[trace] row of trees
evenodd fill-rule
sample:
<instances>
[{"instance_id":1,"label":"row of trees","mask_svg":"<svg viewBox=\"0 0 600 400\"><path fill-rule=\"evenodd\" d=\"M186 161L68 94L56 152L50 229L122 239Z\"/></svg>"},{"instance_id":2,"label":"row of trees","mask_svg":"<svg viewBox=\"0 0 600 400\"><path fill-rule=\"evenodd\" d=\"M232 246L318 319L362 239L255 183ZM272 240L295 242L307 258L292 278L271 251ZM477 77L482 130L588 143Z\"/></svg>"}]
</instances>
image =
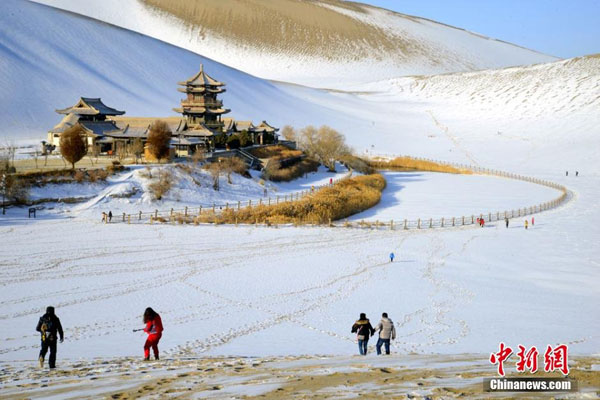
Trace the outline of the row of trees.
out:
<instances>
[{"instance_id":1,"label":"row of trees","mask_svg":"<svg viewBox=\"0 0 600 400\"><path fill-rule=\"evenodd\" d=\"M75 169L75 164L83 158L89 151L86 139L86 131L81 125L77 124L61 133L60 142L60 151L63 158ZM170 149L170 142L172 133L166 122L158 120L152 124L150 128L147 142L148 150L156 159L160 160L168 157ZM134 155L138 160L144 152L144 145L141 139L133 139L132 144L117 143L116 150L119 157L123 157L128 154ZM99 149L94 147L91 151L96 157Z\"/></svg>"},{"instance_id":2,"label":"row of trees","mask_svg":"<svg viewBox=\"0 0 600 400\"><path fill-rule=\"evenodd\" d=\"M351 153L351 148L346 144L344 135L329 126L324 125L319 128L312 126L307 126L299 131L288 125L282 128L282 134L285 138L296 142L299 149L303 150L310 157L318 161L325 166L331 171L335 172L335 162L342 157Z\"/></svg>"}]
</instances>

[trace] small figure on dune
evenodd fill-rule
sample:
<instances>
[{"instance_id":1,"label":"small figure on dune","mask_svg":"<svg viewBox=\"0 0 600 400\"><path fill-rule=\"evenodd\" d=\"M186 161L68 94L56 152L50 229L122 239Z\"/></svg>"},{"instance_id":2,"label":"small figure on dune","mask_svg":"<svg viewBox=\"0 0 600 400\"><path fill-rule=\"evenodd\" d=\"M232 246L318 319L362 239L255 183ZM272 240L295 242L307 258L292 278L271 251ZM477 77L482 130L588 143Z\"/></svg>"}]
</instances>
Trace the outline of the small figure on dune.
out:
<instances>
[{"instance_id":1,"label":"small figure on dune","mask_svg":"<svg viewBox=\"0 0 600 400\"><path fill-rule=\"evenodd\" d=\"M50 351L49 362L49 367L53 370L56 366L56 362L57 344L58 336L60 336L60 342L64 342L64 335L60 320L55 314L55 309L51 306L46 307L46 312L39 320L35 331L41 332L41 350L39 354L39 362L40 368L43 368L44 360L48 350Z\"/></svg>"},{"instance_id":2,"label":"small figure on dune","mask_svg":"<svg viewBox=\"0 0 600 400\"><path fill-rule=\"evenodd\" d=\"M390 262L393 262L395 257L395 255L392 251L389 256L390 260Z\"/></svg>"},{"instance_id":3,"label":"small figure on dune","mask_svg":"<svg viewBox=\"0 0 600 400\"><path fill-rule=\"evenodd\" d=\"M108 221L111 222L112 222L112 218L113 216L112 211L109 211L108 216Z\"/></svg>"},{"instance_id":4,"label":"small figure on dune","mask_svg":"<svg viewBox=\"0 0 600 400\"><path fill-rule=\"evenodd\" d=\"M373 335L375 331L366 317L366 313L361 313L359 319L352 325L351 333L356 333L358 342L359 352L360 355L367 355L367 348L369 337Z\"/></svg>"},{"instance_id":5,"label":"small figure on dune","mask_svg":"<svg viewBox=\"0 0 600 400\"><path fill-rule=\"evenodd\" d=\"M527 228L528 230L528 220L526 219L524 225L526 230Z\"/></svg>"},{"instance_id":6,"label":"small figure on dune","mask_svg":"<svg viewBox=\"0 0 600 400\"><path fill-rule=\"evenodd\" d=\"M379 338L377 342L376 347L377 355L381 355L381 348L384 344L386 354L389 355L390 353L390 340L395 340L396 336L396 332L393 321L389 317L388 319L388 314L384 312L382 315L382 318L378 325L375 327L375 331L379 331Z\"/></svg>"},{"instance_id":7,"label":"small figure on dune","mask_svg":"<svg viewBox=\"0 0 600 400\"><path fill-rule=\"evenodd\" d=\"M578 177L578 173L579 174L577 170L576 172L576 177Z\"/></svg>"},{"instance_id":8,"label":"small figure on dune","mask_svg":"<svg viewBox=\"0 0 600 400\"><path fill-rule=\"evenodd\" d=\"M163 328L162 321L160 315L153 310L153 309L149 307L144 311L143 321L145 325L144 331L149 335L144 345L144 360L148 362L150 355L150 348L152 348L154 355L155 359L159 361L159 355L158 344L162 336Z\"/></svg>"}]
</instances>

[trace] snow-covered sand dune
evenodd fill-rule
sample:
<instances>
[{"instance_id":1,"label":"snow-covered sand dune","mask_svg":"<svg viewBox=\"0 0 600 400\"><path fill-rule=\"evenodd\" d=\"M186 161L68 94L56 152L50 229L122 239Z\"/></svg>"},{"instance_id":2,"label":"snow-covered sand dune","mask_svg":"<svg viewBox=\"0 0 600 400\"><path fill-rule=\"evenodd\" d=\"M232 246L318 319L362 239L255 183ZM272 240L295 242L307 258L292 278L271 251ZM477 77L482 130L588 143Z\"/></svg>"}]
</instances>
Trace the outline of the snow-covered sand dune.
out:
<instances>
[{"instance_id":1,"label":"snow-covered sand dune","mask_svg":"<svg viewBox=\"0 0 600 400\"><path fill-rule=\"evenodd\" d=\"M555 61L557 58L430 20L401 14L363 4L326 1L299 2L294 0L280 0L272 2L206 0L194 3L158 0L140 1L105 0L100 3L83 2L75 0L34 0L39 2L71 11L135 31L205 56L240 70L262 78L311 86L343 89L350 84L408 75L434 74L495 68Z\"/></svg>"}]
</instances>

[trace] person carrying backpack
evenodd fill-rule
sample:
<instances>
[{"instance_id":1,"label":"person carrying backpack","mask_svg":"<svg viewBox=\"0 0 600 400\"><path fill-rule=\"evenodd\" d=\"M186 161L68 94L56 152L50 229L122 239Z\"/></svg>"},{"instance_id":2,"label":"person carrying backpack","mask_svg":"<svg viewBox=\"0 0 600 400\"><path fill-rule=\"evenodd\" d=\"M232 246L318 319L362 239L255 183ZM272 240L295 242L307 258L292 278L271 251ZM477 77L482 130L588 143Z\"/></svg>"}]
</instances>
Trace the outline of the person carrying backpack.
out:
<instances>
[{"instance_id":1,"label":"person carrying backpack","mask_svg":"<svg viewBox=\"0 0 600 400\"><path fill-rule=\"evenodd\" d=\"M46 312L39 320L35 331L41 332L41 349L38 357L40 368L43 368L45 356L49 349L50 352L49 361L49 368L54 369L56 366L56 357L58 336L60 336L60 342L64 342L64 335L62 326L59 318L55 314L55 309L51 306L46 307Z\"/></svg>"},{"instance_id":2,"label":"person carrying backpack","mask_svg":"<svg viewBox=\"0 0 600 400\"><path fill-rule=\"evenodd\" d=\"M366 317L366 313L360 313L360 318L352 325L351 333L356 333L358 341L359 353L361 355L367 355L367 348L369 337L373 335L375 332L369 321Z\"/></svg>"},{"instance_id":3,"label":"person carrying backpack","mask_svg":"<svg viewBox=\"0 0 600 400\"><path fill-rule=\"evenodd\" d=\"M390 353L390 339L393 340L396 338L396 332L393 321L388 318L388 314L384 312L382 315L382 318L378 325L375 327L375 331L379 331L379 337L376 346L377 355L381 355L381 348L384 344L386 354L389 355Z\"/></svg>"},{"instance_id":4,"label":"person carrying backpack","mask_svg":"<svg viewBox=\"0 0 600 400\"><path fill-rule=\"evenodd\" d=\"M150 348L152 348L154 355L155 359L159 361L159 355L158 344L161 337L162 337L163 327L161 318L159 314L155 312L152 308L148 307L144 312L143 321L146 325L144 331L149 335L144 345L144 360L148 362L150 355Z\"/></svg>"}]
</instances>

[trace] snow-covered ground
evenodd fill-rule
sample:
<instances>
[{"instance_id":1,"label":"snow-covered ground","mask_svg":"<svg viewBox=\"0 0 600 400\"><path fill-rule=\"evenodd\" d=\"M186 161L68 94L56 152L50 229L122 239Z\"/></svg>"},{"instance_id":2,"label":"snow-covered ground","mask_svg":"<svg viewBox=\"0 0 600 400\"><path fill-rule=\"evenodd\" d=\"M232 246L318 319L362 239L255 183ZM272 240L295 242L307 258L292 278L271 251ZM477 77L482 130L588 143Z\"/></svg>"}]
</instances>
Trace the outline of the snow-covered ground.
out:
<instances>
[{"instance_id":1,"label":"snow-covered ground","mask_svg":"<svg viewBox=\"0 0 600 400\"><path fill-rule=\"evenodd\" d=\"M58 120L52 109L72 104L80 95L102 96L107 104L141 115L164 115L179 101L174 82L193 74L202 60L210 74L229 83L226 103L236 117L265 118L277 125L329 124L345 133L349 143L361 154L410 154L506 170L562 183L574 194L565 206L536 215L536 225L526 231L518 220L508 229L500 224L444 230L396 231L332 228L189 226L101 224L98 214L107 207L130 207L138 211L143 192L129 199L101 196L76 213L40 213L40 220L27 220L24 209L12 209L0 221L0 360L34 360L40 340L33 328L46 305L55 305L66 329L66 342L59 348L59 358L84 359L140 355L144 335L130 332L141 325L141 313L149 305L161 313L166 329L160 346L166 356L236 355L345 354L357 352L350 326L362 311L376 323L381 312L388 311L400 333L392 346L396 353L491 353L500 343L543 346L568 342L571 354L599 354L600 239L600 157L600 57L592 56L531 67L386 80L352 87L352 92L330 92L267 82L147 37L30 3L10 0L0 3L0 53L0 116L3 138L37 135ZM389 185L379 206L359 217L378 219L460 214L532 205L555 197L554 191L534 185L491 177L388 173ZM211 201L212 192L187 191L183 180L178 203L175 196L162 205ZM134 173L115 177L105 188L117 191L143 184ZM326 179L329 175L322 173L280 188L280 193ZM240 194L261 192L258 182L234 179ZM395 252L398 260L389 264L387 254Z\"/></svg>"}]
</instances>

